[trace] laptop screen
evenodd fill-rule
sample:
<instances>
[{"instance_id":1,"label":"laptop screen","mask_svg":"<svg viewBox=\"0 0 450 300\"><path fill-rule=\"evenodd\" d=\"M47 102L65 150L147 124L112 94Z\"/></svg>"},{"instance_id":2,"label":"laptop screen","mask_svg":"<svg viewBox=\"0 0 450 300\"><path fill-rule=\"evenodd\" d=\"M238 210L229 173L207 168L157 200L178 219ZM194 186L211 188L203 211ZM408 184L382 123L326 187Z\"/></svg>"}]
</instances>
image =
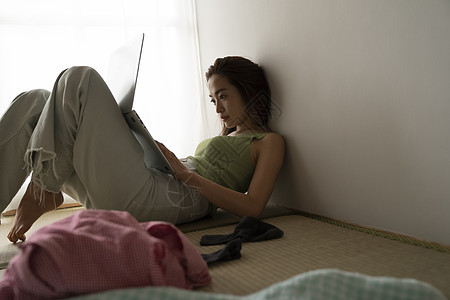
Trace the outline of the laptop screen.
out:
<instances>
[{"instance_id":1,"label":"laptop screen","mask_svg":"<svg viewBox=\"0 0 450 300\"><path fill-rule=\"evenodd\" d=\"M113 52L110 58L106 82L118 104L122 112L125 113L130 112L132 108L138 74L144 39L144 34L141 34L128 42L123 46Z\"/></svg>"}]
</instances>

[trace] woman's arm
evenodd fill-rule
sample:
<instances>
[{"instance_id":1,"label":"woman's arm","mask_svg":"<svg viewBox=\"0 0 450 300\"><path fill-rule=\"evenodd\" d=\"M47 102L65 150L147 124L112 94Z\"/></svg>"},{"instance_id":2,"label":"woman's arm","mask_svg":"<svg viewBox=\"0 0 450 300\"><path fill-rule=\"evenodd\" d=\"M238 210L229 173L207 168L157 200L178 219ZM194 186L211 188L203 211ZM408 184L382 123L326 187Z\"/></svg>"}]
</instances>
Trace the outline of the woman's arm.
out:
<instances>
[{"instance_id":1,"label":"woman's arm","mask_svg":"<svg viewBox=\"0 0 450 300\"><path fill-rule=\"evenodd\" d=\"M168 159L175 171L175 176L180 180L193 187L197 188L203 196L216 206L241 217L246 216L258 217L262 212L270 198L284 160L285 145L282 137L275 133L270 133L260 140L255 141L252 149L252 153L255 159L256 167L247 193L241 193L215 183L197 174L186 169L182 163L178 160L174 154L160 143L160 148Z\"/></svg>"}]
</instances>

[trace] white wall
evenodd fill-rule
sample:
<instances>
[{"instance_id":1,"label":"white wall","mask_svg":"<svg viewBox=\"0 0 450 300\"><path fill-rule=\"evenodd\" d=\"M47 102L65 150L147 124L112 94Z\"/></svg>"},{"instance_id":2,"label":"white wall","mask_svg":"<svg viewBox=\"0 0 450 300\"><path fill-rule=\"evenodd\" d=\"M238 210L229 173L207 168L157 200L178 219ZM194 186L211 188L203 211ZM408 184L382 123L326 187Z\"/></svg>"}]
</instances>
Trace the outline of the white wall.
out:
<instances>
[{"instance_id":1,"label":"white wall","mask_svg":"<svg viewBox=\"0 0 450 300\"><path fill-rule=\"evenodd\" d=\"M196 0L202 65L203 72L218 57L228 55L243 55L265 66L273 91L273 96L277 109L272 126L286 137L287 144L286 162L272 201L302 210L356 223L405 234L450 245L450 1L446 0L339 0ZM211 109L211 128L217 129L217 123Z\"/></svg>"}]
</instances>

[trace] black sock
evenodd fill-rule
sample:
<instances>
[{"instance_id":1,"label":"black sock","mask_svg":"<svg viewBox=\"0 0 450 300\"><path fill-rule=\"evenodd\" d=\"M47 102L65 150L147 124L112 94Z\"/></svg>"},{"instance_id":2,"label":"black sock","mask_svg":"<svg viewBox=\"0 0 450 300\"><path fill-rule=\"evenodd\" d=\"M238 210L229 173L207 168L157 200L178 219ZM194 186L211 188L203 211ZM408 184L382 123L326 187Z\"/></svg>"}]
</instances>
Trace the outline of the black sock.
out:
<instances>
[{"instance_id":1,"label":"black sock","mask_svg":"<svg viewBox=\"0 0 450 300\"><path fill-rule=\"evenodd\" d=\"M240 251L242 247L242 243L241 239L234 239L227 243L225 247L222 249L210 254L203 254L201 255L202 257L207 263L209 265L216 262L222 261L226 261L238 259L242 256L241 255Z\"/></svg>"},{"instance_id":2,"label":"black sock","mask_svg":"<svg viewBox=\"0 0 450 300\"><path fill-rule=\"evenodd\" d=\"M237 226L232 234L226 235L206 235L201 238L200 244L204 246L207 245L214 245L227 243L227 242L237 238L241 238L243 242L253 242L273 239L282 237L284 233L280 229L273 225L264 222L258 219L252 217L246 216L241 221Z\"/></svg>"}]
</instances>

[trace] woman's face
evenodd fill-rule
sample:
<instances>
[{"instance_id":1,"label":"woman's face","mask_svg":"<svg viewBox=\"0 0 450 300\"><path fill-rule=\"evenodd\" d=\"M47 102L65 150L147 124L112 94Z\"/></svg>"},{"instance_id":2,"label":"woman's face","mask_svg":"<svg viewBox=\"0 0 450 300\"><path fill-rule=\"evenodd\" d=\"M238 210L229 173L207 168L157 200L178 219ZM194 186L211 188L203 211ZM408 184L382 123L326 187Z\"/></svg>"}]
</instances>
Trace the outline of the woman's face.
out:
<instances>
[{"instance_id":1,"label":"woman's face","mask_svg":"<svg viewBox=\"0 0 450 300\"><path fill-rule=\"evenodd\" d=\"M210 94L211 102L216 106L216 111L224 124L228 128L237 127L237 132L253 127L251 122L245 110L245 104L237 88L229 83L226 77L215 74L209 78L207 84Z\"/></svg>"}]
</instances>

